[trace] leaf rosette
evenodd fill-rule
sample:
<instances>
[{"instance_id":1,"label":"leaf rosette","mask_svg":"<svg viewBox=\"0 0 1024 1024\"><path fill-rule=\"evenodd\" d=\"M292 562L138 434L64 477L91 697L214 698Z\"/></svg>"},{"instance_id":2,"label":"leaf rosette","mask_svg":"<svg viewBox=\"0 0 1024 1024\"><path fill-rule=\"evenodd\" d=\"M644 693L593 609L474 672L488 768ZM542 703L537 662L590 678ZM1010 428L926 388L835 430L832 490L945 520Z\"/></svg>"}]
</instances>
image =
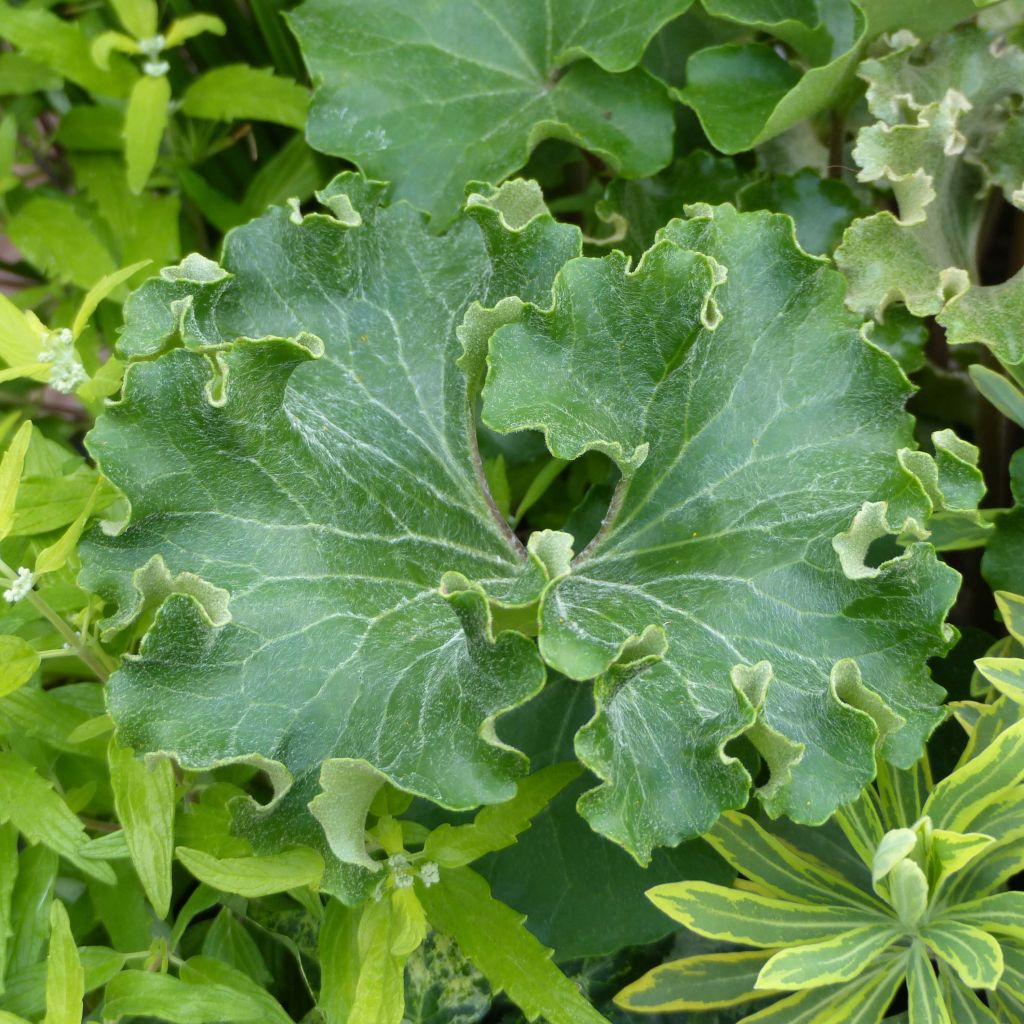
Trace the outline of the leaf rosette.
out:
<instances>
[{"instance_id":1,"label":"leaf rosette","mask_svg":"<svg viewBox=\"0 0 1024 1024\"><path fill-rule=\"evenodd\" d=\"M958 581L919 537L939 498L926 455L896 457L912 443L907 380L892 360L861 337L858 318L843 307L840 277L797 247L789 217L700 207L668 226L634 271L622 255L583 260L577 230L553 221L529 182L480 189L445 235L404 202L385 205L382 187L345 174L319 195L335 216L275 210L227 237L222 267L194 257L147 283L129 301L121 352L132 359L122 399L103 414L87 443L103 472L129 496L132 520L117 537L94 531L83 545L84 582L113 605L108 632L153 619L139 649L110 680L110 704L123 745L171 754L190 768L243 760L268 770L276 790L270 806L241 808L236 821L263 854L301 842L367 868L362 819L383 781L454 809L509 799L527 759L500 741L500 715L539 692L546 663L578 681L595 678L595 716L576 736L576 754L602 781L578 805L591 824L646 862L652 848L704 832L724 809L744 804L752 779L725 744L745 733L772 771L761 792L770 813L821 821L873 776L876 755L910 765L942 712L924 663L951 639L943 622ZM599 538L570 565L568 534L537 532L524 548L492 507L478 462L472 416L485 373L484 421L502 431L542 428L556 457L603 450L618 463L624 477ZM869 558L872 543L900 534L907 550ZM332 867L322 885L344 889Z\"/></svg>"}]
</instances>

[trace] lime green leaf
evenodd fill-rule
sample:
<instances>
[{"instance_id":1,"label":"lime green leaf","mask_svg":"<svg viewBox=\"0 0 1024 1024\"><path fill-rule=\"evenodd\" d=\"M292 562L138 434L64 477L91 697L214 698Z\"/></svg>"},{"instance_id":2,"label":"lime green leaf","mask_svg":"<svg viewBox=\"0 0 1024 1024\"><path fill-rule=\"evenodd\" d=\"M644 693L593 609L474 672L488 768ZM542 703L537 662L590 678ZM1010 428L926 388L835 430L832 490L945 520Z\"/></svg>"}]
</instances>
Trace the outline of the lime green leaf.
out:
<instances>
[{"instance_id":1,"label":"lime green leaf","mask_svg":"<svg viewBox=\"0 0 1024 1024\"><path fill-rule=\"evenodd\" d=\"M324 869L322 857L313 850L301 847L272 855L218 859L201 851L178 846L175 852L178 858L193 875L201 881L222 891L236 893L250 898L285 891L292 888L318 885Z\"/></svg>"},{"instance_id":2,"label":"lime green leaf","mask_svg":"<svg viewBox=\"0 0 1024 1024\"><path fill-rule=\"evenodd\" d=\"M950 1019L941 990L930 961L929 957L920 941L916 941L911 948L907 971L907 983L910 1020L915 1024L955 1024Z\"/></svg>"},{"instance_id":3,"label":"lime green leaf","mask_svg":"<svg viewBox=\"0 0 1024 1024\"><path fill-rule=\"evenodd\" d=\"M109 251L92 225L70 201L40 196L31 198L12 215L7 224L10 239L27 259L53 279L87 289L103 277L116 271L116 265ZM36 359L41 346L37 346L32 358Z\"/></svg>"},{"instance_id":4,"label":"lime green leaf","mask_svg":"<svg viewBox=\"0 0 1024 1024\"><path fill-rule=\"evenodd\" d=\"M158 22L158 12L155 0L109 0L124 28L137 39L145 39L156 34Z\"/></svg>"},{"instance_id":5,"label":"lime green leaf","mask_svg":"<svg viewBox=\"0 0 1024 1024\"><path fill-rule=\"evenodd\" d=\"M209 957L195 956L186 961L179 970L181 980L191 987L206 991L213 990L234 991L241 1006L250 1006L257 1010L256 1019L267 1024L292 1024L292 1020L272 995L242 972Z\"/></svg>"},{"instance_id":6,"label":"lime green leaf","mask_svg":"<svg viewBox=\"0 0 1024 1024\"><path fill-rule=\"evenodd\" d=\"M32 423L26 420L18 429L0 460L0 539L8 535L13 525L15 506L24 465L25 458L32 432Z\"/></svg>"},{"instance_id":7,"label":"lime green leaf","mask_svg":"<svg viewBox=\"0 0 1024 1024\"><path fill-rule=\"evenodd\" d=\"M885 877L915 849L919 840L918 832L909 828L892 829L884 835L875 850L871 865L872 869L872 881L876 884Z\"/></svg>"},{"instance_id":8,"label":"lime green leaf","mask_svg":"<svg viewBox=\"0 0 1024 1024\"><path fill-rule=\"evenodd\" d=\"M0 55L0 94L7 96L27 95L36 92L60 88L62 82L61 75L42 63L14 52L5 52Z\"/></svg>"},{"instance_id":9,"label":"lime green leaf","mask_svg":"<svg viewBox=\"0 0 1024 1024\"><path fill-rule=\"evenodd\" d=\"M17 689L30 679L39 667L40 661L39 655L33 647L20 637L0 635L0 697L3 697Z\"/></svg>"},{"instance_id":10,"label":"lime green leaf","mask_svg":"<svg viewBox=\"0 0 1024 1024\"><path fill-rule=\"evenodd\" d=\"M580 774L580 766L570 763L561 763L542 769L517 783L516 795L506 803L485 808L478 813L472 824L459 826L444 824L430 833L423 847L424 857L446 867L459 867L478 859L487 853L496 851L514 843L518 834L530 826L531 820L570 782Z\"/></svg>"},{"instance_id":11,"label":"lime green leaf","mask_svg":"<svg viewBox=\"0 0 1024 1024\"><path fill-rule=\"evenodd\" d=\"M157 757L144 762L136 758L130 749L121 747L111 740L108 755L108 760L116 810L133 863L148 897L159 918L165 918L169 910L172 884L173 834L176 801L174 771L169 759Z\"/></svg>"},{"instance_id":12,"label":"lime green leaf","mask_svg":"<svg viewBox=\"0 0 1024 1024\"><path fill-rule=\"evenodd\" d=\"M304 128L309 101L307 90L290 79L277 76L269 69L257 69L245 64L232 64L218 67L200 76L191 83L181 99L181 111L189 116L213 120L255 120L272 122L299 129Z\"/></svg>"},{"instance_id":13,"label":"lime green leaf","mask_svg":"<svg viewBox=\"0 0 1024 1024\"><path fill-rule=\"evenodd\" d=\"M72 325L72 334L76 338L82 333L92 315L102 301L108 297L125 281L152 261L142 260L121 269L112 274L106 275L96 282L83 298Z\"/></svg>"},{"instance_id":14,"label":"lime green leaf","mask_svg":"<svg viewBox=\"0 0 1024 1024\"><path fill-rule=\"evenodd\" d=\"M398 926L391 898L367 903L359 920L357 937L358 971L348 1020L365 1024L401 1024L404 1011L404 992L403 975L405 955L396 955L393 948Z\"/></svg>"},{"instance_id":15,"label":"lime green leaf","mask_svg":"<svg viewBox=\"0 0 1024 1024\"><path fill-rule=\"evenodd\" d=\"M285 1022L291 1019L278 1007L276 1012L268 1012L267 1002L277 1004L264 990L256 988L246 976L232 970L231 977L240 976L250 987L243 989L215 980L208 981L196 970L190 977L191 983L169 975L132 970L120 973L107 984L103 1009L104 1020L115 1020L124 1016L155 1016L175 1024L219 1024L223 1022ZM193 958L188 964L194 964L202 958ZM226 965L219 965L227 972Z\"/></svg>"},{"instance_id":16,"label":"lime green leaf","mask_svg":"<svg viewBox=\"0 0 1024 1024\"><path fill-rule=\"evenodd\" d=\"M800 903L768 897L699 881L660 885L648 891L648 895L657 907L684 926L706 937L764 948L815 942L862 927L885 927L892 919L867 910Z\"/></svg>"},{"instance_id":17,"label":"lime green leaf","mask_svg":"<svg viewBox=\"0 0 1024 1024\"><path fill-rule=\"evenodd\" d=\"M51 904L50 913L51 931L46 966L46 1013L43 1024L81 1024L83 1011L84 983L84 973L66 910L61 900L54 900Z\"/></svg>"},{"instance_id":18,"label":"lime green leaf","mask_svg":"<svg viewBox=\"0 0 1024 1024\"><path fill-rule=\"evenodd\" d=\"M37 577L63 568L75 550L86 525L93 513L94 506L103 489L103 481L98 478L83 509L62 535L52 544L40 551L36 558L34 570Z\"/></svg>"},{"instance_id":19,"label":"lime green leaf","mask_svg":"<svg viewBox=\"0 0 1024 1024\"><path fill-rule=\"evenodd\" d=\"M123 133L127 166L127 181L132 192L138 194L144 189L156 162L168 117L168 105L171 94L170 84L166 76L155 77L146 74L137 81L132 90L126 112Z\"/></svg>"},{"instance_id":20,"label":"lime green leaf","mask_svg":"<svg viewBox=\"0 0 1024 1024\"><path fill-rule=\"evenodd\" d=\"M577 735L576 753L605 783L582 799L581 810L594 827L645 859L652 847L708 830L722 809L744 804L750 780L738 761L721 755L724 744L746 730L773 772L760 797L771 812L817 823L855 796L875 771L875 744L892 763L911 764L939 716L924 660L946 644L940 623L955 583L926 546L911 544L904 555L874 568L863 563L870 543L928 514L917 502L923 491L894 457L894 448L912 443L908 423L895 412L906 394L903 376L889 358L858 339L859 322L840 309L843 284L826 265L797 251L789 217L692 206L690 221L673 220L633 273L621 255L568 263L556 283L552 310L526 305L491 337L482 418L500 432L543 428L552 454L568 460L595 449L616 460L624 475L611 515L595 542L543 596L539 647L548 664L575 680L596 677L596 717ZM894 646L891 626L911 620L921 624ZM893 610L912 594L920 595L902 614ZM870 607L887 620L880 634ZM805 574L805 556L818 568Z\"/></svg>"},{"instance_id":21,"label":"lime green leaf","mask_svg":"<svg viewBox=\"0 0 1024 1024\"><path fill-rule=\"evenodd\" d=\"M972 988L995 989L1003 973L1003 955L999 943L985 931L960 921L946 920L933 922L921 931L921 936L930 948L953 969L965 984Z\"/></svg>"},{"instance_id":22,"label":"lime green leaf","mask_svg":"<svg viewBox=\"0 0 1024 1024\"><path fill-rule=\"evenodd\" d=\"M116 52L131 55L137 55L141 52L138 42L130 36L118 31L111 30L102 33L93 39L90 48L90 52L93 62L101 69L108 70L110 66L111 55Z\"/></svg>"},{"instance_id":23,"label":"lime green leaf","mask_svg":"<svg viewBox=\"0 0 1024 1024\"><path fill-rule=\"evenodd\" d=\"M125 61L112 62L110 69L102 69L93 61L88 42L83 31L83 20L63 18L41 7L12 5L4 0L2 11L3 34L6 41L14 45L26 56L43 64L92 93L106 96L119 97L127 95L136 76L134 69Z\"/></svg>"},{"instance_id":24,"label":"lime green leaf","mask_svg":"<svg viewBox=\"0 0 1024 1024\"><path fill-rule=\"evenodd\" d=\"M8 974L6 990L3 999L4 1007L25 1018L37 1021L46 1011L47 961L33 963ZM124 955L108 947L86 946L77 948L77 955L82 968L84 992L90 992L104 985L122 969L127 959ZM75 1024L80 1020L80 1016L75 1019Z\"/></svg>"},{"instance_id":25,"label":"lime green leaf","mask_svg":"<svg viewBox=\"0 0 1024 1024\"><path fill-rule=\"evenodd\" d=\"M428 210L440 225L451 221L461 203L467 180L500 180L525 163L531 149L544 137L566 138L600 157L625 177L644 177L666 165L671 157L672 116L665 88L636 65L657 28L692 5L692 0L661 0L625 6L615 0L578 1L510 8L494 0L472 5L450 0L430 6L411 18L403 1L309 0L289 16L316 87L306 136L315 148L353 160L366 174L394 181L396 195Z\"/></svg>"},{"instance_id":26,"label":"lime green leaf","mask_svg":"<svg viewBox=\"0 0 1024 1024\"><path fill-rule=\"evenodd\" d=\"M224 35L226 31L226 26L220 18L210 14L201 13L187 16L174 20L171 24L166 35L165 46L169 48L179 46L189 39L201 34L210 33L217 35Z\"/></svg>"},{"instance_id":27,"label":"lime green leaf","mask_svg":"<svg viewBox=\"0 0 1024 1024\"><path fill-rule=\"evenodd\" d=\"M33 843L40 842L64 857L86 874L108 884L114 881L114 874L108 865L82 857L81 850L87 841L83 825L52 787L51 783L40 776L30 764L12 752L0 752L0 822L10 821Z\"/></svg>"},{"instance_id":28,"label":"lime green leaf","mask_svg":"<svg viewBox=\"0 0 1024 1024\"><path fill-rule=\"evenodd\" d=\"M600 1024L606 1019L592 1007L574 984L550 961L550 952L537 941L524 926L522 916L493 898L485 880L468 868L441 869L440 883L428 887L416 886L432 927L455 938L464 955L483 972L495 992L505 991L531 1022L541 1016L550 1024Z\"/></svg>"},{"instance_id":29,"label":"lime green leaf","mask_svg":"<svg viewBox=\"0 0 1024 1024\"><path fill-rule=\"evenodd\" d=\"M20 851L11 902L11 915L12 931L8 948L7 980L43 958L50 928L49 911L59 867L58 856L45 846L29 846ZM31 1017L44 1013L44 971L40 976L38 1014L28 1013Z\"/></svg>"},{"instance_id":30,"label":"lime green leaf","mask_svg":"<svg viewBox=\"0 0 1024 1024\"><path fill-rule=\"evenodd\" d=\"M42 339L40 333L35 330L23 311L16 306L6 295L0 294L0 356L8 365L21 365L37 361L42 347Z\"/></svg>"},{"instance_id":31,"label":"lime green leaf","mask_svg":"<svg viewBox=\"0 0 1024 1024\"><path fill-rule=\"evenodd\" d=\"M758 976L770 953L754 951L748 952L706 954L668 962L656 967L618 993L615 998L616 1004L629 1011L667 1013L688 1010L703 1010L733 1006L770 997L773 992L753 990Z\"/></svg>"},{"instance_id":32,"label":"lime green leaf","mask_svg":"<svg viewBox=\"0 0 1024 1024\"><path fill-rule=\"evenodd\" d=\"M359 947L358 941L361 912L345 906L332 898L326 906L319 934L318 950L322 973L318 1005L328 1024L347 1024L351 1017L360 970Z\"/></svg>"},{"instance_id":33,"label":"lime green leaf","mask_svg":"<svg viewBox=\"0 0 1024 1024\"><path fill-rule=\"evenodd\" d=\"M0 825L0 997L3 993L5 974L8 964L9 941L13 935L12 914L12 898L18 870L18 831L10 824Z\"/></svg>"},{"instance_id":34,"label":"lime green leaf","mask_svg":"<svg viewBox=\"0 0 1024 1024\"><path fill-rule=\"evenodd\" d=\"M1024 719L1001 733L984 751L961 766L934 787L923 810L932 819L936 826L953 831L965 831L979 812L1000 791L1009 786L1016 785L1024 778Z\"/></svg>"},{"instance_id":35,"label":"lime green leaf","mask_svg":"<svg viewBox=\"0 0 1024 1024\"><path fill-rule=\"evenodd\" d=\"M379 770L401 788L459 808L508 800L525 758L497 741L491 720L536 693L545 678L534 643L516 632L496 632L487 599L473 587L443 596L438 586L449 571L484 580L512 603L529 602L549 579L547 566L527 552L495 516L474 467L469 381L455 364L463 349L454 329L474 301L491 306L513 291L541 298L561 264L579 251L579 234L544 213L537 187L519 182L474 199L467 217L448 235L438 236L405 204L382 206L381 187L347 174L334 187L348 196L362 223L349 227L324 214L300 218L278 209L228 235L223 268L196 255L147 282L128 302L122 351L155 354L181 331L186 343L158 359L129 366L123 400L105 410L87 441L102 470L131 500L133 522L116 538L95 530L81 542L85 584L119 608L102 627L113 632L138 616L147 597L162 604L138 658L126 660L108 691L121 742L137 749L167 751L189 769L259 753L280 788L291 773L291 789L257 818L256 837L272 836L271 818L292 844L325 845L324 831L307 806L319 794L322 763ZM215 361L231 381L224 392L212 388L206 344L223 345ZM504 215L528 193L537 211L513 229ZM292 280L307 298L300 303L266 287L266 278ZM295 492L298 465L307 481Z\"/></svg>"},{"instance_id":36,"label":"lime green leaf","mask_svg":"<svg viewBox=\"0 0 1024 1024\"><path fill-rule=\"evenodd\" d=\"M798 990L845 982L859 976L900 937L900 930L880 924L876 926L869 926L842 933L826 940L781 950L770 958L761 970L756 983L756 988L772 990Z\"/></svg>"}]
</instances>

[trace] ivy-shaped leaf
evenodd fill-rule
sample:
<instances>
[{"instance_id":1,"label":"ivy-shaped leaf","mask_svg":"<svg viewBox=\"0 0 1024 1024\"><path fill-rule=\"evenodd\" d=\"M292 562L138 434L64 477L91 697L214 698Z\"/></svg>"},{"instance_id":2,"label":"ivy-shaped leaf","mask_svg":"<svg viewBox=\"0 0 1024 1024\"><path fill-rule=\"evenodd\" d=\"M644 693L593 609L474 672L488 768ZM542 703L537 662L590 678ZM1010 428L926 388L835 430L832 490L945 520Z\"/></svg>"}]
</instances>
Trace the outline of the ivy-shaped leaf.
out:
<instances>
[{"instance_id":1,"label":"ivy-shaped leaf","mask_svg":"<svg viewBox=\"0 0 1024 1024\"><path fill-rule=\"evenodd\" d=\"M912 535L933 507L912 463L901 465L895 449L912 444L909 418L900 411L909 386L894 362L859 337L858 320L843 309L841 277L797 248L790 219L722 206L670 224L632 274L621 255L569 262L556 281L552 310L527 305L490 339L490 368L484 391L484 420L495 430L543 429L553 455L568 460L591 448L617 461L624 476L601 535L542 597L540 649L548 664L574 679L596 678L597 715L577 734L576 753L605 783L582 798L579 807L592 825L646 860L652 848L706 831L723 808L743 806L750 780L740 763L723 752L729 740L747 730L773 772L761 795L770 812L818 823L855 796L874 773L876 747L895 764L910 765L942 713L924 662L949 643L941 621L956 591L956 576L921 542L878 567L863 561L873 541L901 529Z\"/></svg>"},{"instance_id":2,"label":"ivy-shaped leaf","mask_svg":"<svg viewBox=\"0 0 1024 1024\"><path fill-rule=\"evenodd\" d=\"M555 270L579 251L579 231L551 220L534 185L514 181L495 194L471 196L468 215L441 238L429 233L424 216L403 203L381 207L382 187L345 174L320 195L344 219L276 210L228 236L223 269L196 256L147 283L131 300L122 350L140 356L180 339L185 345L128 369L123 399L102 416L87 443L105 475L122 487L133 508L129 527L117 538L95 532L83 542L84 580L118 607L104 628L120 629L147 607L160 606L140 650L111 679L109 697L120 741L139 750L168 752L189 768L245 759L268 769L279 795L257 829L265 848L324 838L319 825L306 811L326 760L333 791L320 795L317 813L339 853L361 846L362 820L338 810L355 778L371 792L385 780L453 808L508 800L526 759L496 740L492 720L538 691L545 676L534 643L519 633L497 631L478 585L442 596L438 586L447 571L481 581L511 605L532 601L566 553L542 534L526 552L489 505L475 448L472 412L475 378L455 364L461 348L455 331L474 300L492 305L510 294L548 295Z\"/></svg>"},{"instance_id":3,"label":"ivy-shaped leaf","mask_svg":"<svg viewBox=\"0 0 1024 1024\"><path fill-rule=\"evenodd\" d=\"M643 5L622 0L561 0L556 4L508 4L499 0L452 0L412 6L402 0L308 0L290 16L316 87L306 131L313 147L354 161L366 174L392 180L397 197L410 199L442 224L451 221L461 204L465 182L475 179L500 180L523 165L533 147L545 137L565 138L598 155L625 177L644 177L667 165L672 155L672 113L666 89L637 65L648 42L662 25L689 8L693 0L647 0Z\"/></svg>"}]
</instances>

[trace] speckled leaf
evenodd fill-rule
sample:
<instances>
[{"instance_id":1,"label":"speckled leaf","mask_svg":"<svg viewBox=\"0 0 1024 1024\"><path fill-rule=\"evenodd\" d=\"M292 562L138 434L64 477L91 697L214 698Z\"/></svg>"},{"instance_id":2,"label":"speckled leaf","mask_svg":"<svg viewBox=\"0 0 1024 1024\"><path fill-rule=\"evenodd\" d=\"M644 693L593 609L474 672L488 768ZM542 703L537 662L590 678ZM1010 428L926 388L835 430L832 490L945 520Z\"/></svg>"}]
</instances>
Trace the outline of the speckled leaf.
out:
<instances>
[{"instance_id":1,"label":"speckled leaf","mask_svg":"<svg viewBox=\"0 0 1024 1024\"><path fill-rule=\"evenodd\" d=\"M892 763L911 765L942 712L924 662L949 642L941 621L956 590L956 576L921 542L879 567L863 562L872 541L902 528L912 534L932 507L921 481L896 458L896 449L912 445L910 420L901 410L909 385L892 360L859 338L858 321L843 308L841 277L797 248L789 218L722 207L697 209L690 221L673 221L632 275L623 256L571 261L558 277L551 311L527 305L490 339L490 370L484 390L484 420L496 430L544 429L552 454L568 460L591 448L606 452L624 475L603 532L542 598L540 648L548 664L574 679L596 678L596 716L577 734L576 753L605 783L579 801L592 825L646 860L652 848L705 832L724 808L743 806L751 783L745 768L722 750L730 739L746 731L773 772L761 795L770 812L819 823L873 776L876 746Z\"/></svg>"}]
</instances>

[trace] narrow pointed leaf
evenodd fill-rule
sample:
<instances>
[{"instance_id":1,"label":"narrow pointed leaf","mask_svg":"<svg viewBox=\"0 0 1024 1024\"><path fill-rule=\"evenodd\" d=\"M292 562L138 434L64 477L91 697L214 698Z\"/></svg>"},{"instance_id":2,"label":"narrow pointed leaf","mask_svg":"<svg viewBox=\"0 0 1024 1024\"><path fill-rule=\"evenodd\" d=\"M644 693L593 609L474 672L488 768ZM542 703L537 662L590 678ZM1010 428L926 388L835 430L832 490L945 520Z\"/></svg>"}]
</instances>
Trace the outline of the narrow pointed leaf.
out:
<instances>
[{"instance_id":1,"label":"narrow pointed leaf","mask_svg":"<svg viewBox=\"0 0 1024 1024\"><path fill-rule=\"evenodd\" d=\"M132 90L125 115L124 136L128 186L133 193L141 193L148 181L156 161L168 118L168 105L171 94L170 85L166 76L142 75Z\"/></svg>"},{"instance_id":2,"label":"narrow pointed leaf","mask_svg":"<svg viewBox=\"0 0 1024 1024\"><path fill-rule=\"evenodd\" d=\"M53 900L50 912L51 930L46 965L46 1014L42 1024L80 1024L83 1014L84 974L66 909L60 900Z\"/></svg>"},{"instance_id":3,"label":"narrow pointed leaf","mask_svg":"<svg viewBox=\"0 0 1024 1024\"><path fill-rule=\"evenodd\" d=\"M323 859L316 851L301 847L273 855L218 859L199 850L179 846L175 851L178 858L195 877L214 888L252 898L296 888L318 884L324 869Z\"/></svg>"},{"instance_id":4,"label":"narrow pointed leaf","mask_svg":"<svg viewBox=\"0 0 1024 1024\"><path fill-rule=\"evenodd\" d=\"M866 927L843 933L826 940L782 950L774 955L764 966L757 980L757 988L772 990L798 990L845 982L857 977L873 964L874 960L894 943L900 936L899 929L880 925Z\"/></svg>"},{"instance_id":5,"label":"narrow pointed leaf","mask_svg":"<svg viewBox=\"0 0 1024 1024\"><path fill-rule=\"evenodd\" d=\"M995 989L1002 975L1004 965L1002 951L999 944L992 936L978 928L960 921L948 920L932 923L920 933L929 947L954 970L964 983L972 988Z\"/></svg>"}]
</instances>

